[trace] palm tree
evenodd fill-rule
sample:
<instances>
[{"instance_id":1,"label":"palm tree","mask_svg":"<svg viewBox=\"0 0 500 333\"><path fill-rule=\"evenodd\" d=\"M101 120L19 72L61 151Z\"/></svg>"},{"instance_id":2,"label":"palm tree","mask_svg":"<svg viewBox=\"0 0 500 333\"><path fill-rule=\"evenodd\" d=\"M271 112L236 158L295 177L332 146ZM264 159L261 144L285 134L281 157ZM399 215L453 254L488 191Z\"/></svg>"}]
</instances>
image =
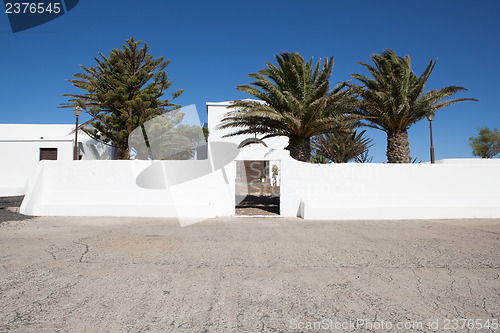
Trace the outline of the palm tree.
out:
<instances>
[{"instance_id":1,"label":"palm tree","mask_svg":"<svg viewBox=\"0 0 500 333\"><path fill-rule=\"evenodd\" d=\"M316 153L323 156L334 163L347 163L352 160L357 160L358 157L364 153L366 153L371 145L372 140L363 136L366 131L357 132L357 130L351 128L344 131L339 131L335 134L324 134L313 138L312 145Z\"/></svg>"},{"instance_id":2,"label":"palm tree","mask_svg":"<svg viewBox=\"0 0 500 333\"><path fill-rule=\"evenodd\" d=\"M310 163L319 164L327 164L331 163L331 161L323 155L318 152L320 151L314 150L313 150L311 154L310 161L309 161Z\"/></svg>"},{"instance_id":3,"label":"palm tree","mask_svg":"<svg viewBox=\"0 0 500 333\"><path fill-rule=\"evenodd\" d=\"M362 82L364 86L350 85L358 93L362 100L361 105L353 112L370 122L366 125L387 132L387 158L389 163L409 163L410 159L409 155L408 130L412 124L441 109L461 101L478 101L472 98L446 99L456 93L467 89L457 86L449 86L439 89L423 92L426 83L437 61L431 61L420 77L417 77L411 69L410 56L398 57L393 50L386 50L381 55L375 54L371 56L375 66L363 63L359 63L367 68L374 78L369 78L359 74L353 74L352 77Z\"/></svg>"},{"instance_id":4,"label":"palm tree","mask_svg":"<svg viewBox=\"0 0 500 333\"><path fill-rule=\"evenodd\" d=\"M373 156L370 156L368 150L365 150L364 152L356 157L355 160L358 163L371 163L373 160Z\"/></svg>"},{"instance_id":5,"label":"palm tree","mask_svg":"<svg viewBox=\"0 0 500 333\"><path fill-rule=\"evenodd\" d=\"M313 67L313 59L306 62L298 53L282 53L276 56L278 66L267 62L267 68L249 75L256 80L249 85L241 85L236 88L253 96L260 100L235 100L229 108L235 109L227 113L218 128L222 129L231 128L237 128L235 132L225 135L230 136L253 133L264 134L263 139L278 136L286 136L290 139L287 148L293 158L302 161L309 161L311 153L310 138L322 134L334 132L344 125L347 111L356 101L346 83L342 83L330 90L329 79L332 73L333 63L333 57L325 59L321 67L321 58Z\"/></svg>"}]
</instances>

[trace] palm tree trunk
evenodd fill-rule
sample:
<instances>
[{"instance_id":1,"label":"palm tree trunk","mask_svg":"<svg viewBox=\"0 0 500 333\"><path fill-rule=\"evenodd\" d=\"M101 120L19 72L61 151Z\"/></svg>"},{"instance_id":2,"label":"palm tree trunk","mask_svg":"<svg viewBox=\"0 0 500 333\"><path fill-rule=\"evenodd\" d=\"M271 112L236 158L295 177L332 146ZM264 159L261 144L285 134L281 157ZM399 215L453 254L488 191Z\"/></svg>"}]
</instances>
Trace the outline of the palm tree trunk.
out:
<instances>
[{"instance_id":1,"label":"palm tree trunk","mask_svg":"<svg viewBox=\"0 0 500 333\"><path fill-rule=\"evenodd\" d=\"M400 132L390 133L387 134L387 149L386 156L387 154L388 163L410 163L410 151L408 139L408 134L405 130Z\"/></svg>"},{"instance_id":2,"label":"palm tree trunk","mask_svg":"<svg viewBox=\"0 0 500 333\"><path fill-rule=\"evenodd\" d=\"M309 162L311 154L311 144L309 138L289 138L289 144L287 148L290 152L291 157L297 160L305 162Z\"/></svg>"}]
</instances>

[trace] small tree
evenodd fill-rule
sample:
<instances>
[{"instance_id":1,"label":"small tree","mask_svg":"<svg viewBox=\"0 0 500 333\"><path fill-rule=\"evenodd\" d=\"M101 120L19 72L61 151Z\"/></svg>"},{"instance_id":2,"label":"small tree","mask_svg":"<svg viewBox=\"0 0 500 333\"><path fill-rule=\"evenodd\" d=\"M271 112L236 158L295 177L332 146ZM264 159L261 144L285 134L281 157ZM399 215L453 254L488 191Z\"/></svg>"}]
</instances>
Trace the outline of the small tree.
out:
<instances>
[{"instance_id":1,"label":"small tree","mask_svg":"<svg viewBox=\"0 0 500 333\"><path fill-rule=\"evenodd\" d=\"M279 174L279 169L277 165L273 165L272 168L272 176L275 177Z\"/></svg>"},{"instance_id":2,"label":"small tree","mask_svg":"<svg viewBox=\"0 0 500 333\"><path fill-rule=\"evenodd\" d=\"M210 133L208 127L202 127L203 136L204 136L206 142L208 142L208 138Z\"/></svg>"},{"instance_id":3,"label":"small tree","mask_svg":"<svg viewBox=\"0 0 500 333\"><path fill-rule=\"evenodd\" d=\"M365 130L358 132L352 127L342 131L338 131L334 134L324 134L313 138L312 146L316 154L324 157L334 163L347 163L352 160L357 160L363 153L367 152L371 144L372 140L368 138L364 137ZM318 161L318 156L314 158Z\"/></svg>"},{"instance_id":4,"label":"small tree","mask_svg":"<svg viewBox=\"0 0 500 333\"><path fill-rule=\"evenodd\" d=\"M129 148L132 154L135 159L172 160L186 160L194 157L196 148L199 143L205 141L201 126L194 126L182 123L185 113L175 110L149 120L135 129L129 137Z\"/></svg>"},{"instance_id":5,"label":"small tree","mask_svg":"<svg viewBox=\"0 0 500 333\"><path fill-rule=\"evenodd\" d=\"M479 156L483 158L492 158L496 155L500 153L500 133L496 127L493 131L486 127L479 127L478 130L478 137L470 137L470 144L473 150L473 156Z\"/></svg>"},{"instance_id":6,"label":"small tree","mask_svg":"<svg viewBox=\"0 0 500 333\"><path fill-rule=\"evenodd\" d=\"M365 150L362 154L358 155L355 160L358 163L371 163L373 160L373 156L370 156L368 150Z\"/></svg>"},{"instance_id":7,"label":"small tree","mask_svg":"<svg viewBox=\"0 0 500 333\"><path fill-rule=\"evenodd\" d=\"M328 164L332 162L316 150L312 150L310 160L309 162L311 163L318 164Z\"/></svg>"},{"instance_id":8,"label":"small tree","mask_svg":"<svg viewBox=\"0 0 500 333\"><path fill-rule=\"evenodd\" d=\"M83 127L81 128L96 140L107 143L111 143L116 146L119 159L130 159L130 154L128 142L130 135L135 128L143 125L146 121L178 107L170 102L182 94L182 90L174 91L170 99L162 99L165 92L173 83L169 80L165 69L170 62L162 57L154 59L148 52L148 45L144 43L143 48L139 47L142 41L136 41L132 38L123 45L122 49L113 49L108 58L99 52L101 59L94 58L98 66L88 68L82 65L83 73L74 74L75 79L68 80L72 85L85 91L83 94L68 94L62 95L70 98L68 103L64 103L61 107L66 108L80 106L93 118L85 124L92 124L92 129Z\"/></svg>"}]
</instances>

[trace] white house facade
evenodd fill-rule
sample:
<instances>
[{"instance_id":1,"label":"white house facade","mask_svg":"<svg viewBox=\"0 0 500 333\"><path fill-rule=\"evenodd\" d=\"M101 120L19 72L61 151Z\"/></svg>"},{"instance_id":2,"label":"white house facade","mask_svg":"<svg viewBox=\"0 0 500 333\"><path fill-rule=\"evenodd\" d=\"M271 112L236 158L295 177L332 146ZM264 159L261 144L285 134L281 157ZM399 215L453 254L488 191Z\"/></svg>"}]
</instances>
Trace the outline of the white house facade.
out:
<instances>
[{"instance_id":1,"label":"white house facade","mask_svg":"<svg viewBox=\"0 0 500 333\"><path fill-rule=\"evenodd\" d=\"M66 161L73 160L74 155L75 125L63 124L0 124L0 196L12 196L25 194L28 179L34 172L40 160L51 160ZM113 149L90 138L86 133L79 131L78 136L78 151L79 159L86 160L98 160L113 159Z\"/></svg>"}]
</instances>

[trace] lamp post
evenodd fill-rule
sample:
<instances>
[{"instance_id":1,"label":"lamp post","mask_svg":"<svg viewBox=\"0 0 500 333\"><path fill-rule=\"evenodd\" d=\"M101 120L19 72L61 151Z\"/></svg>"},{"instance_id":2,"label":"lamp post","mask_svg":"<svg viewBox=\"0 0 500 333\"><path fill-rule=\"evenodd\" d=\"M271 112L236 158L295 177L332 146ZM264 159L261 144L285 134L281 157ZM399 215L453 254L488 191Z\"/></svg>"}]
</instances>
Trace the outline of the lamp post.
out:
<instances>
[{"instance_id":1,"label":"lamp post","mask_svg":"<svg viewBox=\"0 0 500 333\"><path fill-rule=\"evenodd\" d=\"M426 116L429 121L430 125L430 156L431 164L434 164L435 162L434 152L433 141L432 126L432 122L434 118L435 115L433 111L432 113L427 114Z\"/></svg>"},{"instance_id":2,"label":"lamp post","mask_svg":"<svg viewBox=\"0 0 500 333\"><path fill-rule=\"evenodd\" d=\"M81 107L79 106L78 106L73 109L74 114L76 117L75 137L74 154L74 160L78 160L78 119L82 112L83 111Z\"/></svg>"}]
</instances>

